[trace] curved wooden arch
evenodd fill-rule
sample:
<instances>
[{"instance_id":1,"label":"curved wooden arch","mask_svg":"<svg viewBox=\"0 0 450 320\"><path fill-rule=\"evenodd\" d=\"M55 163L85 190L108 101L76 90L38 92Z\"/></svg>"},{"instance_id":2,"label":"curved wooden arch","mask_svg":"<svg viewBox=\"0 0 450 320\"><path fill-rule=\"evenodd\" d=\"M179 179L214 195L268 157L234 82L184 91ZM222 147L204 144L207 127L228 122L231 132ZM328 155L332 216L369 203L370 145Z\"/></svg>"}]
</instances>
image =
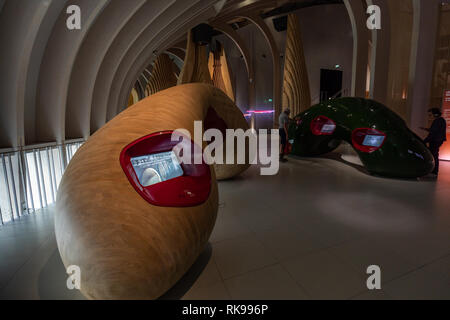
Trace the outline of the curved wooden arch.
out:
<instances>
[{"instance_id":1,"label":"curved wooden arch","mask_svg":"<svg viewBox=\"0 0 450 320\"><path fill-rule=\"evenodd\" d=\"M184 62L183 68L180 73L178 80L178 84L195 83L202 83L213 84L208 68L208 58L206 50L206 46L200 45L193 41L193 34L192 30L189 30L187 38L187 45L186 56Z\"/></svg>"},{"instance_id":2,"label":"curved wooden arch","mask_svg":"<svg viewBox=\"0 0 450 320\"><path fill-rule=\"evenodd\" d=\"M136 46L142 47L142 43L147 43L157 35L149 31L156 28L155 26L163 20L171 20L167 16L169 9L173 10L184 10L185 5L178 3L179 1L169 3L163 0L154 0L152 1L146 1L134 14L130 20L121 30L114 39L103 59L96 76L94 87L90 103L92 107L91 116L91 132L94 132L104 125L109 119L117 114L116 106L108 105L108 100L111 90L117 90L117 84L115 78L119 72L119 67L127 61L127 66L132 60L132 54L127 54L130 50L137 51ZM133 81L130 81L128 90L124 98L124 104L125 106L129 94L137 78L143 69L148 66L148 62L134 77ZM139 37L147 31L148 35L144 37Z\"/></svg>"},{"instance_id":3,"label":"curved wooden arch","mask_svg":"<svg viewBox=\"0 0 450 320\"><path fill-rule=\"evenodd\" d=\"M221 32L233 41L242 55L247 69L249 80L251 82L253 82L254 73L252 59L249 51L242 38L232 27L225 23L219 22L215 22L211 24L213 28Z\"/></svg>"},{"instance_id":4,"label":"curved wooden arch","mask_svg":"<svg viewBox=\"0 0 450 320\"><path fill-rule=\"evenodd\" d=\"M175 65L168 55L163 53L164 54L159 55L155 62L152 74L147 84L148 95L152 95L158 92L163 90L177 85L177 80L174 73Z\"/></svg>"},{"instance_id":5,"label":"curved wooden arch","mask_svg":"<svg viewBox=\"0 0 450 320\"><path fill-rule=\"evenodd\" d=\"M297 15L291 13L288 16L288 23L286 47L284 71L283 94L282 99L283 107L290 109L293 115L297 115L302 112L311 107L311 97L308 74L306 64L303 48L303 45L299 19Z\"/></svg>"},{"instance_id":6,"label":"curved wooden arch","mask_svg":"<svg viewBox=\"0 0 450 320\"><path fill-rule=\"evenodd\" d=\"M225 23L221 22L214 22L210 24L213 28L221 32L233 41L241 53L244 59L245 64L248 72L249 90L248 101L250 109L255 109L256 97L255 95L256 93L254 77L254 71L252 59L249 51L242 38L232 27Z\"/></svg>"},{"instance_id":7,"label":"curved wooden arch","mask_svg":"<svg viewBox=\"0 0 450 320\"><path fill-rule=\"evenodd\" d=\"M139 77L136 81L136 82L134 87L138 93L139 99L140 100L144 98L145 96L145 86L143 81L141 81L141 77Z\"/></svg>"},{"instance_id":8,"label":"curved wooden arch","mask_svg":"<svg viewBox=\"0 0 450 320\"><path fill-rule=\"evenodd\" d=\"M173 47L166 50L166 52L170 54L180 61L182 63L184 62L186 54L186 51L179 48Z\"/></svg>"}]
</instances>

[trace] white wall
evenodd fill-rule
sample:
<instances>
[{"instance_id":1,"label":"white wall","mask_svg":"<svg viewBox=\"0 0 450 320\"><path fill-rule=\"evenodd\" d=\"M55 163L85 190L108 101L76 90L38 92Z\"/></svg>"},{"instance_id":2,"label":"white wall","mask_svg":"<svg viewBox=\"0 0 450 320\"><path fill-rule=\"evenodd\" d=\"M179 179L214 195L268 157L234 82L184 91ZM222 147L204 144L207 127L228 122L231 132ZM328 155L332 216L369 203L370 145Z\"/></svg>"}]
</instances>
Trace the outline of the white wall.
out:
<instances>
[{"instance_id":1,"label":"white wall","mask_svg":"<svg viewBox=\"0 0 450 320\"><path fill-rule=\"evenodd\" d=\"M310 83L312 103L317 103L320 96L320 69L334 69L338 63L341 67L339 70L343 71L343 89L350 91L351 85L351 80L353 49L353 38L351 25L347 11L344 5L327 5L325 6L316 6L300 10L298 13L302 30L304 48Z\"/></svg>"}]
</instances>

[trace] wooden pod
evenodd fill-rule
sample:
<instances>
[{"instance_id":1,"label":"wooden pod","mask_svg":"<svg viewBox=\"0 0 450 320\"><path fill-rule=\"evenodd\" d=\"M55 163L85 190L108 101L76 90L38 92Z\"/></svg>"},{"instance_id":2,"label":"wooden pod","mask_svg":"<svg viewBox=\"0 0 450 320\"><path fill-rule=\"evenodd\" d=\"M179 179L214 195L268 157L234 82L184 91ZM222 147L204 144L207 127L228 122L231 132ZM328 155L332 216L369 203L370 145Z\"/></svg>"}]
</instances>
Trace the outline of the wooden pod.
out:
<instances>
[{"instance_id":1,"label":"wooden pod","mask_svg":"<svg viewBox=\"0 0 450 320\"><path fill-rule=\"evenodd\" d=\"M78 151L68 166L60 185L57 198L57 208L55 216L55 229L58 248L66 268L73 265L79 266L81 270L81 292L90 299L152 299L160 297L180 279L195 261L206 245L215 223L218 206L218 192L214 169L211 170L211 187L208 199L200 205L188 207L164 207L152 205L136 192L124 172L119 160L122 150L132 142L152 133L183 128L188 130L193 137L194 120L204 120L211 106L230 128L237 128L245 123L239 111L224 93L210 85L200 84L187 84L165 90L143 100L121 113L92 136ZM247 166L225 166L224 170L228 176L242 172Z\"/></svg>"}]
</instances>

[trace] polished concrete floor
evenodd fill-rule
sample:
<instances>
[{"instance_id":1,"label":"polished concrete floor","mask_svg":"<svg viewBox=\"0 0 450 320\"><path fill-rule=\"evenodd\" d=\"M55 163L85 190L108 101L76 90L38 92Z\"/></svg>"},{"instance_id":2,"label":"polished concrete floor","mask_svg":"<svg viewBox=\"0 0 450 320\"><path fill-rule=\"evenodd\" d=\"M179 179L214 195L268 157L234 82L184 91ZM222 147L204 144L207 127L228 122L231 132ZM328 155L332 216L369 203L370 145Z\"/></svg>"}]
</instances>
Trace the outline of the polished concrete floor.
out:
<instances>
[{"instance_id":1,"label":"polished concrete floor","mask_svg":"<svg viewBox=\"0 0 450 320\"><path fill-rule=\"evenodd\" d=\"M208 247L188 273L163 299L434 299L450 299L450 163L443 163L440 180L396 180L369 176L356 166L331 158L292 159L282 164L278 176L259 176L259 167L253 167L237 179L220 183L220 206L217 222ZM51 207L15 223L0 228L0 299L83 299L80 293L66 289L66 274L57 250L53 228L53 208ZM382 290L368 291L366 268L371 265L377 265L381 268Z\"/></svg>"}]
</instances>

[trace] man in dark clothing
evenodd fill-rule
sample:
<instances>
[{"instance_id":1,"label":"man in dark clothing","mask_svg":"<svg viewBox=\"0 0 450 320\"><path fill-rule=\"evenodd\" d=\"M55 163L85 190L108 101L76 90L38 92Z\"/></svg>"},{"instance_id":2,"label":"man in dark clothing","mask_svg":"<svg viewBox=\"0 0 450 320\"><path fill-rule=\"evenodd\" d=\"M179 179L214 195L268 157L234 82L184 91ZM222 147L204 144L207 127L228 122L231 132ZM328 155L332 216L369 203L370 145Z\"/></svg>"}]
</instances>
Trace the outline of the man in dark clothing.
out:
<instances>
[{"instance_id":1,"label":"man in dark clothing","mask_svg":"<svg viewBox=\"0 0 450 320\"><path fill-rule=\"evenodd\" d=\"M431 127L429 129L425 128L420 128L429 132L429 134L424 141L427 144L429 144L429 149L433 156L435 160L435 168L432 173L438 176L439 168L439 149L446 140L446 136L447 124L445 120L442 116L441 110L437 108L433 108L428 111L433 120Z\"/></svg>"}]
</instances>

